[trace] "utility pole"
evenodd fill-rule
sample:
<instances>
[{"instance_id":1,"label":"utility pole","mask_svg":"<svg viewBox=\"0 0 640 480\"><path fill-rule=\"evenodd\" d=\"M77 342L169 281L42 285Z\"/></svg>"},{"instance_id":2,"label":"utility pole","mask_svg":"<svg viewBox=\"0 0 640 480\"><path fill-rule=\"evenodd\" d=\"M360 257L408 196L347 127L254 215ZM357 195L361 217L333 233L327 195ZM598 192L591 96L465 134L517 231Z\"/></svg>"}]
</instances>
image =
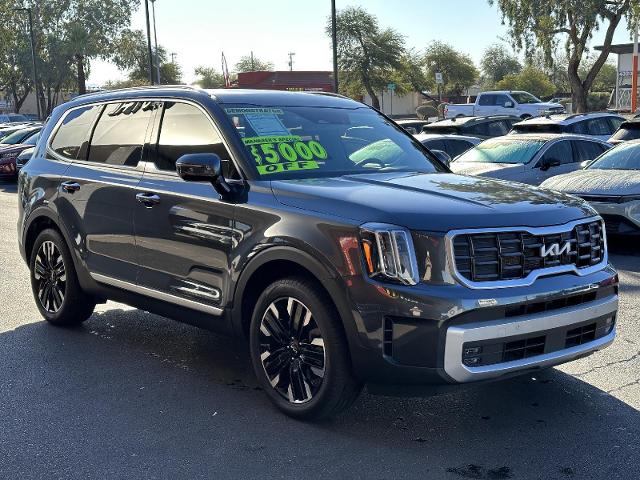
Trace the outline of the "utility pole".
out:
<instances>
[{"instance_id":1,"label":"utility pole","mask_svg":"<svg viewBox=\"0 0 640 480\"><path fill-rule=\"evenodd\" d=\"M255 71L255 67L254 56L253 51L250 52L251 62L251 67L252 71Z\"/></svg>"},{"instance_id":2,"label":"utility pole","mask_svg":"<svg viewBox=\"0 0 640 480\"><path fill-rule=\"evenodd\" d=\"M331 0L331 7L332 29L332 36L333 58L333 65L334 87L334 93L338 93L338 89L339 85L338 80L338 65L337 42L337 35L336 4L335 0Z\"/></svg>"},{"instance_id":3,"label":"utility pole","mask_svg":"<svg viewBox=\"0 0 640 480\"><path fill-rule=\"evenodd\" d=\"M169 55L171 55L171 63L175 63L175 58L177 55L177 53L175 52L173 52Z\"/></svg>"},{"instance_id":4,"label":"utility pole","mask_svg":"<svg viewBox=\"0 0 640 480\"><path fill-rule=\"evenodd\" d=\"M38 79L37 66L36 56L35 41L33 26L32 8L15 8L14 11L22 11L28 13L28 17L30 38L32 58L34 87L35 91L36 101L38 120L42 120L41 108L40 101L40 91Z\"/></svg>"},{"instance_id":5,"label":"utility pole","mask_svg":"<svg viewBox=\"0 0 640 480\"><path fill-rule=\"evenodd\" d=\"M637 24L635 28L633 48L632 67L632 76L631 99L631 113L636 113L638 106L637 104L638 96L638 42L639 38L638 31L639 28Z\"/></svg>"},{"instance_id":6,"label":"utility pole","mask_svg":"<svg viewBox=\"0 0 640 480\"><path fill-rule=\"evenodd\" d=\"M295 54L295 52L290 52L288 53L289 59L289 65L290 71L293 71L293 57Z\"/></svg>"},{"instance_id":7,"label":"utility pole","mask_svg":"<svg viewBox=\"0 0 640 480\"><path fill-rule=\"evenodd\" d=\"M148 4L149 0L145 0L145 15L146 19L147 41L147 48L148 52L149 66L148 71L150 84L152 85L154 84L153 65L153 56L151 42L150 25L149 10L149 6Z\"/></svg>"},{"instance_id":8,"label":"utility pole","mask_svg":"<svg viewBox=\"0 0 640 480\"><path fill-rule=\"evenodd\" d=\"M150 0L152 4L153 29L154 31L155 55L156 66L157 74L157 82L159 86L162 82L161 81L160 62L157 38L157 28L155 10L155 4L156 0Z\"/></svg>"}]
</instances>

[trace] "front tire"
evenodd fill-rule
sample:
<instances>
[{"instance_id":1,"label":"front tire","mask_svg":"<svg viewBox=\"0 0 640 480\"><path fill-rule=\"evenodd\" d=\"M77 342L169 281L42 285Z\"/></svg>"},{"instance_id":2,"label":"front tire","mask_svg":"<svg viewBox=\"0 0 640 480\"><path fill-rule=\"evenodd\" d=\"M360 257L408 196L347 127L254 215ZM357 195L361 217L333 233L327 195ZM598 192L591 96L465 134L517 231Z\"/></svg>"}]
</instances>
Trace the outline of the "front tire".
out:
<instances>
[{"instance_id":1,"label":"front tire","mask_svg":"<svg viewBox=\"0 0 640 480\"><path fill-rule=\"evenodd\" d=\"M94 299L83 292L78 282L72 258L66 243L60 233L52 229L48 229L41 232L36 239L32 250L29 264L32 290L36 304L43 317L53 325L66 326L79 324L88 319L92 314L96 304Z\"/></svg>"},{"instance_id":2,"label":"front tire","mask_svg":"<svg viewBox=\"0 0 640 480\"><path fill-rule=\"evenodd\" d=\"M305 279L290 278L278 280L265 289L258 299L253 312L250 328L250 348L252 361L258 381L275 405L286 414L296 418L314 420L331 417L350 406L360 393L361 385L352 372L348 347L339 316L327 295L313 283Z\"/></svg>"}]
</instances>

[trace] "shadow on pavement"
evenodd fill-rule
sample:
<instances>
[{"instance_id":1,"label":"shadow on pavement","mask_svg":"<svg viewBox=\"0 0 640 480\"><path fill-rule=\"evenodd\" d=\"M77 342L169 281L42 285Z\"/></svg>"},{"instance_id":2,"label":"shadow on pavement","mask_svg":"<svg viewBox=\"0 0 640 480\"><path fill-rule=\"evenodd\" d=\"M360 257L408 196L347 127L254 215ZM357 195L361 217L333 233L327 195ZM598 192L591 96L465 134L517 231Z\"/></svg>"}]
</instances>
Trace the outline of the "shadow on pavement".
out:
<instances>
[{"instance_id":1,"label":"shadow on pavement","mask_svg":"<svg viewBox=\"0 0 640 480\"><path fill-rule=\"evenodd\" d=\"M11 193L17 193L17 182L14 180L0 180L0 192Z\"/></svg>"},{"instance_id":2,"label":"shadow on pavement","mask_svg":"<svg viewBox=\"0 0 640 480\"><path fill-rule=\"evenodd\" d=\"M37 322L0 334L0 459L0 478L387 478L502 479L633 478L637 473L640 426L638 410L579 379L555 370L528 377L431 398L403 399L363 395L352 408L330 423L310 424L291 420L277 412L257 386L244 351L228 339L135 310L116 309L96 314L79 329L61 329Z\"/></svg>"}]
</instances>

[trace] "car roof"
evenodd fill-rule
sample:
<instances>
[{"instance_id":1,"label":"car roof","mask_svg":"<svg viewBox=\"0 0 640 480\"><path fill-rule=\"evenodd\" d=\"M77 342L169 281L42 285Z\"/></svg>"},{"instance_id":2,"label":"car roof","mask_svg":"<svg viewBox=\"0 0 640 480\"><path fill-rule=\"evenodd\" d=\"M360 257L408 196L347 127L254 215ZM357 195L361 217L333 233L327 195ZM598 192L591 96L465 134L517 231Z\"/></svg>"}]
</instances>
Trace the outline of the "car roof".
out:
<instances>
[{"instance_id":1,"label":"car roof","mask_svg":"<svg viewBox=\"0 0 640 480\"><path fill-rule=\"evenodd\" d=\"M592 136L566 133L511 133L507 135L498 137L494 137L488 140L502 139L525 140L531 140L544 141L546 142L554 140L565 139L584 140L609 145L608 143Z\"/></svg>"},{"instance_id":2,"label":"car roof","mask_svg":"<svg viewBox=\"0 0 640 480\"><path fill-rule=\"evenodd\" d=\"M212 99L221 104L233 103L254 105L258 107L279 106L313 106L347 108L366 108L364 104L336 94L321 92L293 92L274 90L235 89L203 89L187 86L161 86L153 87L149 86L109 91L102 91L88 94L77 97L68 104L69 107L98 102L133 100L137 98L157 98L168 97L173 98Z\"/></svg>"},{"instance_id":3,"label":"car roof","mask_svg":"<svg viewBox=\"0 0 640 480\"><path fill-rule=\"evenodd\" d=\"M555 114L529 118L514 125L567 125L591 118L611 117L624 118L620 115L609 112L590 112L592 113L576 114Z\"/></svg>"},{"instance_id":4,"label":"car roof","mask_svg":"<svg viewBox=\"0 0 640 480\"><path fill-rule=\"evenodd\" d=\"M507 115L494 115L490 116L463 116L440 120L432 123L428 125L441 126L456 126L463 125L469 123L478 123L486 121L497 120L511 119L512 120L520 120L520 118L518 117Z\"/></svg>"},{"instance_id":5,"label":"car roof","mask_svg":"<svg viewBox=\"0 0 640 480\"><path fill-rule=\"evenodd\" d=\"M425 133L419 133L414 135L417 140L421 142L425 141L441 139L447 139L462 140L470 142L476 144L481 142L482 140L477 137L468 136L452 134Z\"/></svg>"}]
</instances>

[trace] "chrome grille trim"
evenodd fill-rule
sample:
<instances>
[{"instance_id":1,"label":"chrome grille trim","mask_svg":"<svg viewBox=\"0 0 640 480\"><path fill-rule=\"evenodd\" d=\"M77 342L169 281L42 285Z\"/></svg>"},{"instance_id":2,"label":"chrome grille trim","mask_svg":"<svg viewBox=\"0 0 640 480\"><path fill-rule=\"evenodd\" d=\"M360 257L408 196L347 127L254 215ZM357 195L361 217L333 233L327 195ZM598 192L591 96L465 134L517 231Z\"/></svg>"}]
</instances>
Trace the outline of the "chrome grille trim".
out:
<instances>
[{"instance_id":1,"label":"chrome grille trim","mask_svg":"<svg viewBox=\"0 0 640 480\"><path fill-rule=\"evenodd\" d=\"M460 284L473 289L487 289L531 286L539 277L550 276L565 273L573 273L579 276L585 276L601 270L608 264L608 253L606 233L603 220L599 215L558 225L542 227L503 227L495 228L454 230L447 233L445 237L445 242L447 254L447 262L454 277ZM454 246L455 236L464 235L521 232L525 232L535 236L556 235L570 232L577 226L590 224L594 222L600 222L604 253L600 262L592 266L579 268L574 264L559 265L533 270L526 277L506 280L486 281L474 281L467 278L458 271Z\"/></svg>"}]
</instances>

